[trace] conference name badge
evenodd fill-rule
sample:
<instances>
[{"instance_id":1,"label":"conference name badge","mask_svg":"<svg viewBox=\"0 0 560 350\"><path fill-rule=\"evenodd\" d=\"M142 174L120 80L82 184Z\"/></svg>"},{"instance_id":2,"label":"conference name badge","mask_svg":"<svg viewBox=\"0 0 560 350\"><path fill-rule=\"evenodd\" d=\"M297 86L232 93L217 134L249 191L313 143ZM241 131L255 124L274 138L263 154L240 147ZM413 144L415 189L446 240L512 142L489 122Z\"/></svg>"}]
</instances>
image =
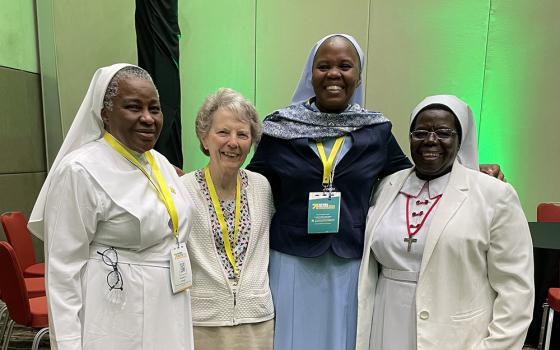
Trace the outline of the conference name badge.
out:
<instances>
[{"instance_id":1,"label":"conference name badge","mask_svg":"<svg viewBox=\"0 0 560 350\"><path fill-rule=\"evenodd\" d=\"M172 290L174 294L184 291L192 286L192 272L189 258L185 242L178 245L178 247L174 247L171 251L170 272Z\"/></svg>"},{"instance_id":2,"label":"conference name badge","mask_svg":"<svg viewBox=\"0 0 560 350\"><path fill-rule=\"evenodd\" d=\"M308 213L308 234L337 233L339 229L340 206L341 194L340 192L309 192Z\"/></svg>"}]
</instances>

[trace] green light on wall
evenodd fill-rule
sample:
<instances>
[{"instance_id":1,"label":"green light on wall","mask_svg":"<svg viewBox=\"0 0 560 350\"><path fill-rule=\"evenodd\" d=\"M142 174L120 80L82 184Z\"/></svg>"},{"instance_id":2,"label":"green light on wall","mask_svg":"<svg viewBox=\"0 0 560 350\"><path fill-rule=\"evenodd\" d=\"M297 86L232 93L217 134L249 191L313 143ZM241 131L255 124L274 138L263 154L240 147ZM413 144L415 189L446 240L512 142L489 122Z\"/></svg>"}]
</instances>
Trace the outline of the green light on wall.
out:
<instances>
[{"instance_id":1,"label":"green light on wall","mask_svg":"<svg viewBox=\"0 0 560 350\"><path fill-rule=\"evenodd\" d=\"M255 1L222 1L218 7L213 1L199 0L179 2L179 19L182 36L180 43L180 63L182 106L182 119L184 166L184 171L191 171L207 165L208 159L199 149L199 142L194 131L194 123L197 112L206 97L221 87L227 87L237 90L254 103L255 88Z\"/></svg>"},{"instance_id":2,"label":"green light on wall","mask_svg":"<svg viewBox=\"0 0 560 350\"><path fill-rule=\"evenodd\" d=\"M519 136L524 133L523 129L527 127L524 122L523 111L527 110L530 96L522 92L533 67L527 59L528 48L534 44L536 38L531 38L525 26L520 24L526 13L521 6L512 7L504 1L493 2L489 28L485 74L479 137L479 154L481 163L499 163L503 170L510 179L516 179L522 171L523 164L520 160L518 151L522 146L519 142Z\"/></svg>"}]
</instances>

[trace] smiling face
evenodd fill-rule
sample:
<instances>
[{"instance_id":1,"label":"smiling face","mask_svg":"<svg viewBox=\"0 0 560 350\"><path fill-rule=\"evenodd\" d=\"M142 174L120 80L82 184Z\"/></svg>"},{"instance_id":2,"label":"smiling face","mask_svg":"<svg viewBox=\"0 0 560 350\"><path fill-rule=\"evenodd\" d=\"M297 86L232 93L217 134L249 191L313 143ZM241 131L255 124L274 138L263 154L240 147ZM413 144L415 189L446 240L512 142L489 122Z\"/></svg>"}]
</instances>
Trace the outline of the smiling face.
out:
<instances>
[{"instance_id":1,"label":"smiling face","mask_svg":"<svg viewBox=\"0 0 560 350\"><path fill-rule=\"evenodd\" d=\"M438 139L434 133L430 133L428 137L422 140L418 140L410 135L410 145L411 155L415 164L415 171L419 178L426 180L430 180L450 172L459 148L459 138L457 133L452 134L448 139ZM440 129L451 129L457 131L459 127L456 123L456 118L451 112L443 109L427 109L420 112L416 118L414 127L412 131L421 130L434 131Z\"/></svg>"},{"instance_id":2,"label":"smiling face","mask_svg":"<svg viewBox=\"0 0 560 350\"><path fill-rule=\"evenodd\" d=\"M241 120L237 115L226 109L220 108L212 115L212 122L208 133L201 138L202 146L207 150L210 157L210 161L209 165L211 170L218 171L222 173L231 172L237 172L245 160L250 150L252 143L251 127L249 123Z\"/></svg>"},{"instance_id":3,"label":"smiling face","mask_svg":"<svg viewBox=\"0 0 560 350\"><path fill-rule=\"evenodd\" d=\"M118 93L112 100L112 109L103 108L101 115L107 131L121 143L128 148L139 153L143 153L153 148L158 138L161 131L163 121L163 117L157 92L153 83L147 80L135 78L128 78L120 81L118 85Z\"/></svg>"},{"instance_id":4,"label":"smiling face","mask_svg":"<svg viewBox=\"0 0 560 350\"><path fill-rule=\"evenodd\" d=\"M339 36L335 36L324 41L317 51L313 62L312 79L312 83L316 98L316 104L320 111L324 112L337 113L343 111L348 106L349 102L353 95L356 88L360 83L360 62L358 54L352 43L348 40Z\"/></svg>"}]
</instances>

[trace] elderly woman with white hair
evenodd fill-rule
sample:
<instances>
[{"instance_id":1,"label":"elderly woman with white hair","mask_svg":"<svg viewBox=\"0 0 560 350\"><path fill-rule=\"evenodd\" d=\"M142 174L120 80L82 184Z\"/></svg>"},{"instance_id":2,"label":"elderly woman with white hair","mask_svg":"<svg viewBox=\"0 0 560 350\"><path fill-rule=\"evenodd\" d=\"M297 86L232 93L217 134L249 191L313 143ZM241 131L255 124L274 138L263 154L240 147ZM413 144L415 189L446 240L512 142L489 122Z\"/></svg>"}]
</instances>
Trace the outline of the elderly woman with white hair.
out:
<instances>
[{"instance_id":1,"label":"elderly woman with white hair","mask_svg":"<svg viewBox=\"0 0 560 350\"><path fill-rule=\"evenodd\" d=\"M412 111L410 127L410 150L415 166L386 177L378 187L368 214L364 249L359 276L357 350L505 349L521 349L532 317L534 291L532 245L527 222L513 186L479 172L474 121L470 107L454 96L441 95L426 98Z\"/></svg>"},{"instance_id":2,"label":"elderly woman with white hair","mask_svg":"<svg viewBox=\"0 0 560 350\"><path fill-rule=\"evenodd\" d=\"M46 262L46 282L51 344L52 349L101 350L174 349L193 350L192 324L190 308L190 265L185 247L192 205L172 165L153 148L161 130L163 120L158 93L149 74L139 67L126 64L117 64L98 69L91 80L90 86L39 195L31 216L29 226L33 233L44 239Z\"/></svg>"},{"instance_id":3,"label":"elderly woman with white hair","mask_svg":"<svg viewBox=\"0 0 560 350\"><path fill-rule=\"evenodd\" d=\"M274 311L268 276L269 246L269 227L274 208L269 184L264 176L241 168L252 146L260 141L262 127L256 111L250 102L234 90L223 88L207 97L196 117L195 126L202 152L209 157L208 166L182 176L182 182L195 203L195 210L191 218L193 225L188 244L193 273L192 304L195 348L207 350L218 349L273 349Z\"/></svg>"}]
</instances>

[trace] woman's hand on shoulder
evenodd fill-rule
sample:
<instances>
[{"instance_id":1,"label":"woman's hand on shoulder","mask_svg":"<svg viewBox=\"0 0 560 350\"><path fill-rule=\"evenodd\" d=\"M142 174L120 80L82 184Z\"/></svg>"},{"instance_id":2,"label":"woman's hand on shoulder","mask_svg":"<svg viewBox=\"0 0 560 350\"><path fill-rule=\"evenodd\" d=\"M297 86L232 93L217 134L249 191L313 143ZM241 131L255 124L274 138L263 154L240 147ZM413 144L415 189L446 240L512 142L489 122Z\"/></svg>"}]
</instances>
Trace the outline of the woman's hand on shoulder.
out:
<instances>
[{"instance_id":1,"label":"woman's hand on shoulder","mask_svg":"<svg viewBox=\"0 0 560 350\"><path fill-rule=\"evenodd\" d=\"M479 167L480 171L486 174L496 178L505 182L506 182L505 177L499 165L497 164L480 164Z\"/></svg>"}]
</instances>

